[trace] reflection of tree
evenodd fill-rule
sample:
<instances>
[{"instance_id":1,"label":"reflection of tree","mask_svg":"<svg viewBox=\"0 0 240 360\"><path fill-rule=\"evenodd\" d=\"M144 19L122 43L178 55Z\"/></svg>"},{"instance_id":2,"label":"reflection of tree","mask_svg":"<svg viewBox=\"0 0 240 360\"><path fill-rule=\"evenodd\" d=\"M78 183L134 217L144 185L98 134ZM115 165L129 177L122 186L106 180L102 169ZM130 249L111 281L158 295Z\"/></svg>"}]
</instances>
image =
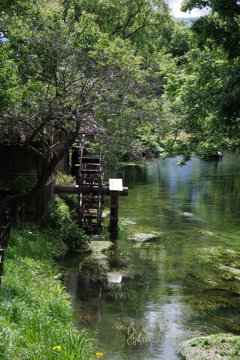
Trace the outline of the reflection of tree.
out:
<instances>
[{"instance_id":1,"label":"reflection of tree","mask_svg":"<svg viewBox=\"0 0 240 360\"><path fill-rule=\"evenodd\" d=\"M146 165L135 165L133 166L125 166L123 167L124 181L129 186L131 186L131 184L135 184L142 183L146 184L147 182L147 169Z\"/></svg>"},{"instance_id":2,"label":"reflection of tree","mask_svg":"<svg viewBox=\"0 0 240 360\"><path fill-rule=\"evenodd\" d=\"M78 275L77 290L77 300L80 305L80 309L78 309L78 312L86 312L90 314L94 314L98 320L101 320L102 314L102 307L105 300L105 290L106 276L108 268L105 264L102 264L96 260L92 259L87 259L80 264L80 270Z\"/></svg>"}]
</instances>

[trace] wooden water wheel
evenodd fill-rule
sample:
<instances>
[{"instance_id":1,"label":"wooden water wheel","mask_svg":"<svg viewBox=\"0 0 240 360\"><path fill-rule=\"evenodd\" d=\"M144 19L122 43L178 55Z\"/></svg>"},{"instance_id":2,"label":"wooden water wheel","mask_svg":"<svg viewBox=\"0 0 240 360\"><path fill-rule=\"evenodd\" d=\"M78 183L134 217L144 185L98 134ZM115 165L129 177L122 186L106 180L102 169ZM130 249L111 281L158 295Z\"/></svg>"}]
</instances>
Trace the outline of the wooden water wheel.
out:
<instances>
[{"instance_id":1,"label":"wooden water wheel","mask_svg":"<svg viewBox=\"0 0 240 360\"><path fill-rule=\"evenodd\" d=\"M88 152L88 149L84 143L82 143L79 148L79 175L78 179L79 183L79 207L78 211L79 215L79 225L89 234L95 234L100 232L102 228L103 197L104 173L105 169L104 162L104 155L100 154L92 154Z\"/></svg>"}]
</instances>

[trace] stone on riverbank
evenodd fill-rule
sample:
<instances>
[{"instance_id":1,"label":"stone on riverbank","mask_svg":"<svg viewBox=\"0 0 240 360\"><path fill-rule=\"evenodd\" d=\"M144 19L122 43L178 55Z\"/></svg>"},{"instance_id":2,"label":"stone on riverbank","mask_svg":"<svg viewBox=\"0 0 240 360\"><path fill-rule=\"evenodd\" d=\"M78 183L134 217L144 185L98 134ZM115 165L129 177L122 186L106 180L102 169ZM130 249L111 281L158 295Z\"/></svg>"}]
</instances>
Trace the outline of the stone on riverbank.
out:
<instances>
[{"instance_id":1,"label":"stone on riverbank","mask_svg":"<svg viewBox=\"0 0 240 360\"><path fill-rule=\"evenodd\" d=\"M204 337L199 337L185 341L180 345L179 350L182 355L188 360L240 360L240 337L229 334L217 334L213 335Z\"/></svg>"}]
</instances>

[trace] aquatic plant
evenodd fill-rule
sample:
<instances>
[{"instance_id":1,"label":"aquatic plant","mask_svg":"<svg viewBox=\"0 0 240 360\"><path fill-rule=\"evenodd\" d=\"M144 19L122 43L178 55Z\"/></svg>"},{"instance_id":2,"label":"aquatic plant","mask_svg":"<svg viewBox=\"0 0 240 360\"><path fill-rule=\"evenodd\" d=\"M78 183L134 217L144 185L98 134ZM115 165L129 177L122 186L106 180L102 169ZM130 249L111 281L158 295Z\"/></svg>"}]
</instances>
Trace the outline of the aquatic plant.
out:
<instances>
[{"instance_id":1,"label":"aquatic plant","mask_svg":"<svg viewBox=\"0 0 240 360\"><path fill-rule=\"evenodd\" d=\"M201 294L198 300L198 305L197 303L198 308L202 310L215 311L222 308L224 309L227 308L238 308L240 305L240 294L235 293L234 295L231 289L212 289L210 290L205 292Z\"/></svg>"},{"instance_id":2,"label":"aquatic plant","mask_svg":"<svg viewBox=\"0 0 240 360\"><path fill-rule=\"evenodd\" d=\"M122 331L124 335L124 339L123 346L126 345L137 345L149 342L151 341L151 337L150 333L145 330L141 325L137 325L131 322L118 322L116 323L115 324L115 328Z\"/></svg>"},{"instance_id":3,"label":"aquatic plant","mask_svg":"<svg viewBox=\"0 0 240 360\"><path fill-rule=\"evenodd\" d=\"M188 297L193 306L192 310L195 314L200 312L203 315L210 314L212 315L222 309L226 310L238 309L240 305L240 284L238 280L240 277L240 258L238 253L224 246L211 246L208 248L196 248L193 253L194 256L199 265L196 269L187 269L186 276L186 280L193 290L193 291L190 297L188 292ZM230 326L226 326L230 329Z\"/></svg>"},{"instance_id":4,"label":"aquatic plant","mask_svg":"<svg viewBox=\"0 0 240 360\"><path fill-rule=\"evenodd\" d=\"M90 314L85 312L81 312L79 309L77 315L76 313L76 318L78 322L83 322L88 323L92 322L92 321L94 317L95 316L93 316Z\"/></svg>"},{"instance_id":5,"label":"aquatic plant","mask_svg":"<svg viewBox=\"0 0 240 360\"><path fill-rule=\"evenodd\" d=\"M124 300L128 299L130 296L130 292L128 288L122 286L122 284L114 284L114 286L108 285L108 290L107 294L112 297L119 300L119 299Z\"/></svg>"},{"instance_id":6,"label":"aquatic plant","mask_svg":"<svg viewBox=\"0 0 240 360\"><path fill-rule=\"evenodd\" d=\"M205 270L201 270L201 271L193 269L191 269L191 273L190 271L187 275L188 276L187 280L190 281L191 281L191 278L193 278L199 282L201 282L205 284L205 287L207 284L207 287L213 287L217 285L218 283L218 282L215 278L211 278L209 272L210 271ZM201 289L203 284L200 285Z\"/></svg>"}]
</instances>

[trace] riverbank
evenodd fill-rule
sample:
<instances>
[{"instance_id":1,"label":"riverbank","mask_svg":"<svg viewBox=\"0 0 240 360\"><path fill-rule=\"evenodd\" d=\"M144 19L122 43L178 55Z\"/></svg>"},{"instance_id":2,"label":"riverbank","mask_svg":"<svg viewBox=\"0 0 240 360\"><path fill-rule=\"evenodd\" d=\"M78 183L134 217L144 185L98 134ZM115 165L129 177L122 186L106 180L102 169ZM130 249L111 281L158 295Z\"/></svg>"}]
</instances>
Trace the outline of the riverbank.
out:
<instances>
[{"instance_id":1,"label":"riverbank","mask_svg":"<svg viewBox=\"0 0 240 360\"><path fill-rule=\"evenodd\" d=\"M34 360L73 359L90 360L98 357L95 340L84 331L76 331L74 312L67 293L62 286L60 270L54 260L61 254L65 246L58 235L58 231L50 231L33 224L24 224L12 230L8 247L5 252L4 273L0 291L0 329L1 333L0 352L0 358L5 360L24 359Z\"/></svg>"}]
</instances>

